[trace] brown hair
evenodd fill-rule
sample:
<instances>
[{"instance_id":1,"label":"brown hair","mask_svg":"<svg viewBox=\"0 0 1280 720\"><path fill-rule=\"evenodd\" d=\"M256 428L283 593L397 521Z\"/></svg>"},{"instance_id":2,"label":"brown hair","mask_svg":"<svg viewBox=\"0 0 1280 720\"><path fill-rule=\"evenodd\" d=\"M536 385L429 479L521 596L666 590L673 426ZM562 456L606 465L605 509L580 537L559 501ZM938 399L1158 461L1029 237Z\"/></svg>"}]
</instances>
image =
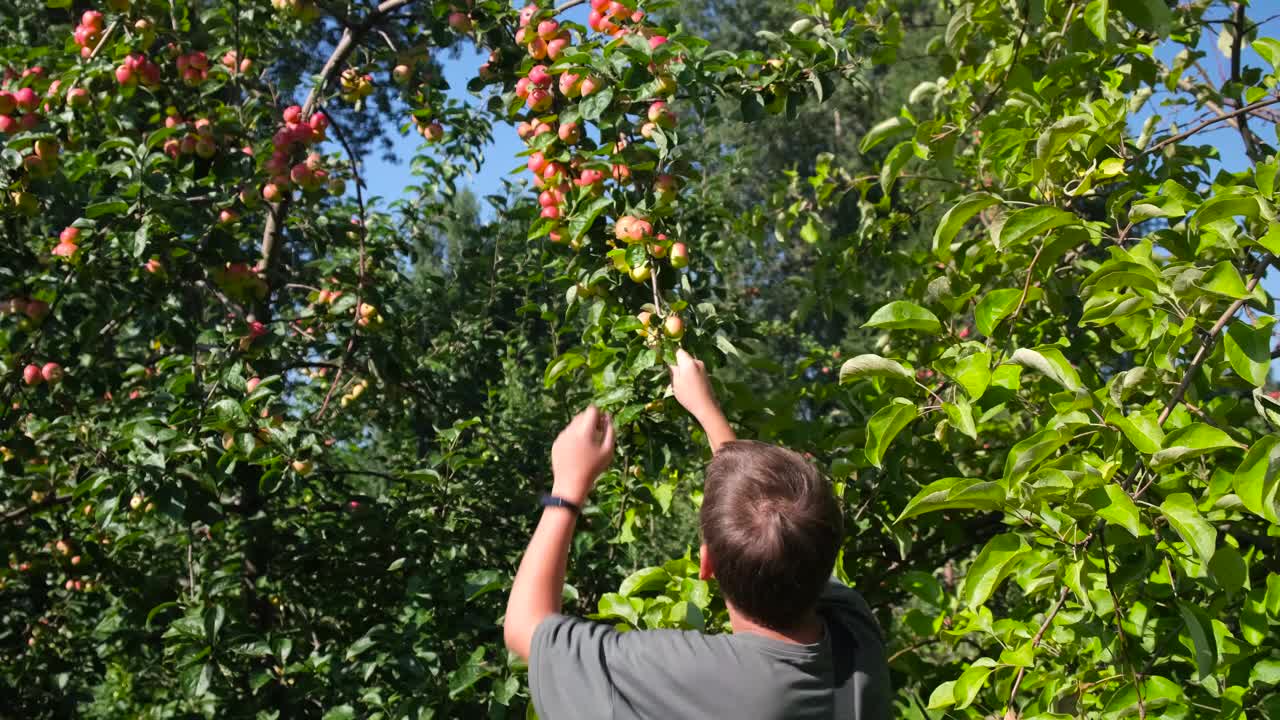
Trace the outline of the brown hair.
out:
<instances>
[{"instance_id":1,"label":"brown hair","mask_svg":"<svg viewBox=\"0 0 1280 720\"><path fill-rule=\"evenodd\" d=\"M812 610L832 572L843 537L842 512L830 484L814 466L794 451L760 442L738 440L721 445L708 466L700 518L703 540L712 559L714 574L727 601L753 621L775 630L790 630Z\"/></svg>"}]
</instances>

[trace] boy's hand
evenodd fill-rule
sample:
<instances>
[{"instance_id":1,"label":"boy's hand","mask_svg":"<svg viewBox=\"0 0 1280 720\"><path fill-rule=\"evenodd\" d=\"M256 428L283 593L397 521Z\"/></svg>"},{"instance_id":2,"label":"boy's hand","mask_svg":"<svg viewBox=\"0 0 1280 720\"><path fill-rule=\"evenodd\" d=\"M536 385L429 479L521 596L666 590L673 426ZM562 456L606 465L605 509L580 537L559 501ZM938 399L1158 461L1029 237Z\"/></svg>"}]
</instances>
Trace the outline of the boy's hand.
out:
<instances>
[{"instance_id":1,"label":"boy's hand","mask_svg":"<svg viewBox=\"0 0 1280 720\"><path fill-rule=\"evenodd\" d=\"M682 348L677 351L677 364L671 367L672 387L674 395L681 405L694 417L701 420L707 417L709 413L719 412L703 362L696 359Z\"/></svg>"},{"instance_id":2,"label":"boy's hand","mask_svg":"<svg viewBox=\"0 0 1280 720\"><path fill-rule=\"evenodd\" d=\"M554 442L552 450L552 464L554 479L553 494L579 505L584 503L599 474L605 470L611 462L614 448L614 431L610 417L602 413L594 406L589 406L569 423Z\"/></svg>"}]
</instances>

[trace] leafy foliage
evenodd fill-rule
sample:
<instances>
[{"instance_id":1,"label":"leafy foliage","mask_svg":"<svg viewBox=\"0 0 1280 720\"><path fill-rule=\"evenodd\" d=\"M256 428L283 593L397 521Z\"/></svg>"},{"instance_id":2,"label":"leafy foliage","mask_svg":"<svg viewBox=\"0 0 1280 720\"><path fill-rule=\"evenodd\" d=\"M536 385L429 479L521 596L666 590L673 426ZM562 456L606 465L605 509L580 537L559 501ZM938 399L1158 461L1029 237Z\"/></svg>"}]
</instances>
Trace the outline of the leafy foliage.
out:
<instances>
[{"instance_id":1,"label":"leafy foliage","mask_svg":"<svg viewBox=\"0 0 1280 720\"><path fill-rule=\"evenodd\" d=\"M575 543L568 606L621 627L726 630L724 607L693 561L703 440L666 397L664 361L678 341L712 362L725 409L745 433L807 452L829 471L847 505L849 533L836 573L866 594L887 629L903 717L1279 717L1280 567L1275 562L1280 404L1269 380L1274 303L1260 282L1280 250L1275 213L1275 151L1261 131L1275 124L1278 45L1243 7L1225 3L893 3L623 3L580 25L563 12L546 36L567 41L554 59L530 35L555 9L517 11L499 2L211 3L112 0L98 17L66 2L21 5L0 33L7 73L0 98L4 242L0 244L0 544L0 687L10 712L27 717L507 717L530 713L522 670L500 647L501 600L525 538L553 430L586 401L611 409L621 429L618 463L601 481ZM557 164L549 204L517 184L480 202L456 188L503 120L529 123L525 156ZM361 161L396 128L425 137L410 198L388 209L366 198ZM438 58L469 41L493 52L470 83L476 105L449 98ZM1252 166L1228 169L1204 134L1225 127L1238 136ZM555 80L550 100L531 108L516 86L539 66ZM1211 33L1228 69L1216 82L1200 62ZM599 79L597 92L559 92L565 74ZM655 332L674 313L686 319L687 335ZM671 262L675 242L690 248L688 269Z\"/></svg>"}]
</instances>

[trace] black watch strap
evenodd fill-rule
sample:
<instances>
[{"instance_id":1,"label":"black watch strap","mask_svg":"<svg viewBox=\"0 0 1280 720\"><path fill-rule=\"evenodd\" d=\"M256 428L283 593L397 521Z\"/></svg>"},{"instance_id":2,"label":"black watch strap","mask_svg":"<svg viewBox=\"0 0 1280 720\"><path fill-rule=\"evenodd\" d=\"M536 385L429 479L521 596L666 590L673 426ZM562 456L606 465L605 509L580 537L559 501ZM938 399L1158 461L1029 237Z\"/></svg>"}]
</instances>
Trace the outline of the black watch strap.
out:
<instances>
[{"instance_id":1,"label":"black watch strap","mask_svg":"<svg viewBox=\"0 0 1280 720\"><path fill-rule=\"evenodd\" d=\"M580 513L581 509L578 505L561 497L550 494L542 494L540 500L541 507L555 507L564 508L576 513Z\"/></svg>"}]
</instances>

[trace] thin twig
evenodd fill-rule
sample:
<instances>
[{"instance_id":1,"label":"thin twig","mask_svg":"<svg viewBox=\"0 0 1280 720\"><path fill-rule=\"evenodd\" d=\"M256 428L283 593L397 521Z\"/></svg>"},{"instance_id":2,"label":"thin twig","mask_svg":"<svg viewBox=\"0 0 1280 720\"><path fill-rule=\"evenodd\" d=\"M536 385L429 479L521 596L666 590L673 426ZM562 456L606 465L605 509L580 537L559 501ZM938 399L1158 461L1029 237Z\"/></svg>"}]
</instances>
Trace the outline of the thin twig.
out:
<instances>
[{"instance_id":1,"label":"thin twig","mask_svg":"<svg viewBox=\"0 0 1280 720\"><path fill-rule=\"evenodd\" d=\"M1135 155L1134 160L1158 151L1169 145L1177 143L1198 133L1208 127L1217 123L1229 120L1250 113L1255 110L1273 105L1280 104L1280 97L1257 101L1230 112L1227 112L1202 122L1188 130L1163 140Z\"/></svg>"},{"instance_id":2,"label":"thin twig","mask_svg":"<svg viewBox=\"0 0 1280 720\"><path fill-rule=\"evenodd\" d=\"M1186 391L1206 359L1212 352L1223 329L1232 319L1248 299L1261 280L1272 260L1269 254L1255 266L1252 277L1245 289L1246 297L1234 301L1219 318L1204 338L1197 353L1193 358L1182 380L1158 417L1158 422L1161 426L1168 418L1174 408L1181 402Z\"/></svg>"},{"instance_id":3,"label":"thin twig","mask_svg":"<svg viewBox=\"0 0 1280 720\"><path fill-rule=\"evenodd\" d=\"M1032 650L1039 646L1047 630L1061 609L1070 591L1069 587L1063 586L1060 591L1058 599L1032 639ZM1026 671L1026 667L1020 667L1013 683L1008 702L1009 711L1012 712L1015 700L1022 680Z\"/></svg>"}]
</instances>

